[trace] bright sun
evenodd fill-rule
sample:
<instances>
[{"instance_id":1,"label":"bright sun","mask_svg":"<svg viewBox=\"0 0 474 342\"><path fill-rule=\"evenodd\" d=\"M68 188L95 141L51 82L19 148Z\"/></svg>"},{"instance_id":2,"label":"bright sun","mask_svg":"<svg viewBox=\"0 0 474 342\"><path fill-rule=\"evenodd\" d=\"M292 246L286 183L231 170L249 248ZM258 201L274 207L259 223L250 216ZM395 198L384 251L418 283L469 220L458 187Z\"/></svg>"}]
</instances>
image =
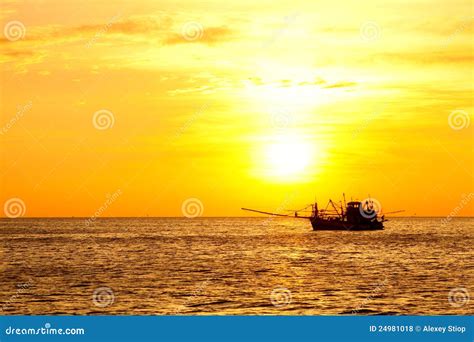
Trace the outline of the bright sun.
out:
<instances>
[{"instance_id":1,"label":"bright sun","mask_svg":"<svg viewBox=\"0 0 474 342\"><path fill-rule=\"evenodd\" d=\"M303 176L308 171L313 155L312 146L310 143L295 135L279 135L272 138L270 142L265 147L265 175L280 178L288 178L288 180L294 180L295 177Z\"/></svg>"}]
</instances>

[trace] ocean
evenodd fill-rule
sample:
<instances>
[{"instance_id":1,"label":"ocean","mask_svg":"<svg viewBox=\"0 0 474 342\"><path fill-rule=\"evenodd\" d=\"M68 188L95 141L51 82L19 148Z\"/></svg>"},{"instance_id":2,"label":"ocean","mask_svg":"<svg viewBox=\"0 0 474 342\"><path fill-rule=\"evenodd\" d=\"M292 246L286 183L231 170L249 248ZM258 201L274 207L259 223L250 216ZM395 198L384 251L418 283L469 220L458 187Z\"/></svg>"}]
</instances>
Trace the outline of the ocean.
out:
<instances>
[{"instance_id":1,"label":"ocean","mask_svg":"<svg viewBox=\"0 0 474 342\"><path fill-rule=\"evenodd\" d=\"M473 314L474 276L474 218L395 218L386 222L384 231L312 231L309 221L292 219L262 218L99 218L93 222L80 218L0 219L0 314L63 314L186 315L415 315Z\"/></svg>"}]
</instances>

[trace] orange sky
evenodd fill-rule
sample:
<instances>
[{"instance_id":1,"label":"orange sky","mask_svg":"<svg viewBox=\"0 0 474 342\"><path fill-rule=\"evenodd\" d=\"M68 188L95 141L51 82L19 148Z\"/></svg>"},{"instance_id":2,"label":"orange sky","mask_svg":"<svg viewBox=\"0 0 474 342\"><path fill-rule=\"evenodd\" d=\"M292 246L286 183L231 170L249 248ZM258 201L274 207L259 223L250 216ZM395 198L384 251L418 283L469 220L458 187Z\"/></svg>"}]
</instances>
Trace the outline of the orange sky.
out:
<instances>
[{"instance_id":1,"label":"orange sky","mask_svg":"<svg viewBox=\"0 0 474 342\"><path fill-rule=\"evenodd\" d=\"M2 30L0 63L2 82L0 97L1 200L4 217L8 201L20 199L26 216L117 216L182 216L183 202L194 197L203 216L243 215L242 206L273 210L302 207L316 197L323 203L329 198L340 199L341 193L361 199L370 195L380 201L385 211L406 209L406 215L474 215L473 112L473 9L471 1L340 1L146 1L25 1L3 0L0 15Z\"/></svg>"}]
</instances>

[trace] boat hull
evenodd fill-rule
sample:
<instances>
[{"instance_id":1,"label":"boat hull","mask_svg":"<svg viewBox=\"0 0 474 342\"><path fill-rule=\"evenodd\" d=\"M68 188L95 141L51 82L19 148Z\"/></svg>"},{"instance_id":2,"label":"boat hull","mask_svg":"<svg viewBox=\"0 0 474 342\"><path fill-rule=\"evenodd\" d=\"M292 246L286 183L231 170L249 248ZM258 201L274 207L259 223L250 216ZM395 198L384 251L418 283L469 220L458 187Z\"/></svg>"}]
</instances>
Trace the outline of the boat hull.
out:
<instances>
[{"instance_id":1,"label":"boat hull","mask_svg":"<svg viewBox=\"0 0 474 342\"><path fill-rule=\"evenodd\" d=\"M371 230L369 231L376 230L383 230L383 223L376 220L368 222L350 223L346 221L336 220L329 220L311 218L310 220L314 231L321 230L341 230L356 231Z\"/></svg>"}]
</instances>

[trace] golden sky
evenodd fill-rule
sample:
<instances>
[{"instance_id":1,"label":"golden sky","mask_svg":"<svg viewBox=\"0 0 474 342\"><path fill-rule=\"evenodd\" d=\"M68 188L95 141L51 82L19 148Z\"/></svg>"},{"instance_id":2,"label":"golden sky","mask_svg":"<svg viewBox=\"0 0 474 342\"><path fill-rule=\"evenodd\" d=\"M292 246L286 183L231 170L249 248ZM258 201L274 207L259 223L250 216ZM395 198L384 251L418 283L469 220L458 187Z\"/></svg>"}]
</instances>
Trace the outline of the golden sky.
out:
<instances>
[{"instance_id":1,"label":"golden sky","mask_svg":"<svg viewBox=\"0 0 474 342\"><path fill-rule=\"evenodd\" d=\"M361 200L369 195L381 202L385 211L405 209L407 215L474 215L474 136L472 119L473 107L473 6L471 1L208 1L63 1L55 0L27 1L2 0L0 18L2 30L0 59L2 81L0 99L1 202L7 217L7 204L19 200L26 216L183 216L182 203L197 202L199 215L208 216L246 215L239 208L243 206L272 210L299 208L314 200L340 199L342 192Z\"/></svg>"}]
</instances>

